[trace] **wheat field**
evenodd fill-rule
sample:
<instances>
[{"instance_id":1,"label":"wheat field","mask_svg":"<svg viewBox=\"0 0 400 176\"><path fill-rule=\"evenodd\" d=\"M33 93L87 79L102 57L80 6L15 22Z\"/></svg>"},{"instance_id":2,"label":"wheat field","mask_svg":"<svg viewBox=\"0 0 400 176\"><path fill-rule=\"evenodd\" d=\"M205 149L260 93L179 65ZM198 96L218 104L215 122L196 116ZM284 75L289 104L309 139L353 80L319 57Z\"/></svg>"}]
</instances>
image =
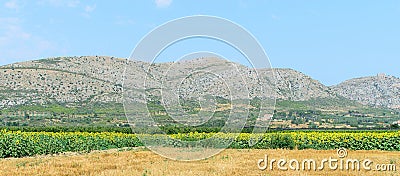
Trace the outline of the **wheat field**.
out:
<instances>
[{"instance_id":1,"label":"wheat field","mask_svg":"<svg viewBox=\"0 0 400 176\"><path fill-rule=\"evenodd\" d=\"M257 165L257 160L265 158L265 154L270 158L290 160L289 159L303 160L311 158L317 161L320 161L325 158L334 157L338 158L335 150L289 150L279 149L273 150L257 149L228 149L210 158L198 161L176 161L164 158L144 148L130 150L117 150L97 151L86 154L69 153L53 156L41 156L21 158L8 158L0 160L1 167L0 171L0 175L86 175L102 175L106 176L123 175L136 175L140 176L151 175L234 175L339 175L400 175L399 169L400 163L400 152L376 151L348 151L348 158L361 159L359 160L368 159L373 160L374 164L394 164L397 166L396 171L366 171L362 169L360 171L348 170L331 170L327 167L322 170L291 170L283 171L274 166L273 170L260 170Z\"/></svg>"}]
</instances>

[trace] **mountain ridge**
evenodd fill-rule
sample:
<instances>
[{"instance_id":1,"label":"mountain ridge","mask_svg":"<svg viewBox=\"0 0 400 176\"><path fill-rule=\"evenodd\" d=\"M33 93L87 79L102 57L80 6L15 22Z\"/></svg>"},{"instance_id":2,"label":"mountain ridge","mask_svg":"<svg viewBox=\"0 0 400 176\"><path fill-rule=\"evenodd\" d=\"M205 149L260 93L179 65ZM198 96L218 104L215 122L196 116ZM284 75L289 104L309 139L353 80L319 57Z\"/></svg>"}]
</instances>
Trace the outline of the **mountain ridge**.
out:
<instances>
[{"instance_id":1,"label":"mountain ridge","mask_svg":"<svg viewBox=\"0 0 400 176\"><path fill-rule=\"evenodd\" d=\"M146 75L140 73L151 74L150 85L157 85L157 80L163 79L160 75L167 72L177 79L195 67L200 66L214 71L221 75L237 75L232 68L236 68L239 73L243 75L242 80L232 79L238 83L233 85L240 85L243 81L251 86L254 75L251 68L235 63L233 67L225 67L223 63L229 63L224 60L208 60L196 59L178 63L155 63L152 70L148 70L150 63L139 61L127 61L126 59L107 56L80 56L76 57L59 57L21 62L0 66L0 101L0 109L18 105L31 104L44 104L48 102L64 102L68 103L87 102L122 102L122 93L123 75L126 63L132 73L139 75L136 80L132 80L132 85L139 89L144 89L143 84ZM400 109L400 79L393 76L380 75L349 79L337 85L327 86L300 71L288 68L273 68L275 78L271 78L270 69L257 69L258 74L262 77L271 81L275 79L277 91L276 98L291 101L304 101L317 98L346 98L368 106ZM217 93L222 91L212 89L211 92ZM237 97L246 96L239 93Z\"/></svg>"}]
</instances>

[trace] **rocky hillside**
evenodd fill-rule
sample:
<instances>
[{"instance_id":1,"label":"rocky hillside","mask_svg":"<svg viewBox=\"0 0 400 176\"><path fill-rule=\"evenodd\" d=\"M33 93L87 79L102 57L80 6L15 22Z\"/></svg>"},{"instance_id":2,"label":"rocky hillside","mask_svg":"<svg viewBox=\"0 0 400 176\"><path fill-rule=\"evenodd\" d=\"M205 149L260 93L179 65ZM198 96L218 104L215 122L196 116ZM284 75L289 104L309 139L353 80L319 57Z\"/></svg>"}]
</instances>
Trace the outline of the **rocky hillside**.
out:
<instances>
[{"instance_id":1,"label":"rocky hillside","mask_svg":"<svg viewBox=\"0 0 400 176\"><path fill-rule=\"evenodd\" d=\"M276 76L277 81L276 86L278 95L277 98L286 100L297 101L304 101L309 100L313 98L336 98L336 94L327 87L318 81L313 79L310 77L298 71L290 69L281 69L277 68L279 69L274 69Z\"/></svg>"},{"instance_id":2,"label":"rocky hillside","mask_svg":"<svg viewBox=\"0 0 400 176\"><path fill-rule=\"evenodd\" d=\"M0 67L0 98L0 108L11 107L9 106L55 103L80 103L100 101L120 101L122 73L124 66L124 60L107 57L68 57L66 58L57 58L38 60L12 64Z\"/></svg>"},{"instance_id":3,"label":"rocky hillside","mask_svg":"<svg viewBox=\"0 0 400 176\"><path fill-rule=\"evenodd\" d=\"M395 109L400 109L400 79L395 77L382 74L378 74L377 76L365 77L352 79L345 81L338 85L331 87L333 91L337 92L338 94L347 98L361 103L362 104L375 106L382 107L387 107Z\"/></svg>"},{"instance_id":4,"label":"rocky hillside","mask_svg":"<svg viewBox=\"0 0 400 176\"><path fill-rule=\"evenodd\" d=\"M0 109L20 105L25 105L55 103L63 103L73 105L85 103L104 102L122 102L122 89L124 70L127 65L124 89L129 88L137 92L147 89L161 88L161 81L165 88L173 92L178 92L183 96L188 96L194 93L207 93L224 97L231 95L234 98L244 98L251 94L259 92L257 84L260 84L256 74L260 75L266 86L265 92L269 92L278 99L296 101L304 101L317 98L342 98L341 96L360 102L364 104L399 108L400 102L399 98L400 82L398 78L387 76L360 78L347 81L334 87L328 87L300 72L290 69L264 69L254 70L239 64L229 62L215 58L206 58L196 59L174 63L163 63L151 64L139 61L129 61L119 58L99 56L84 56L80 57L59 57L11 64L0 67ZM249 91L237 91L233 94L228 91L239 90L248 84ZM143 85L145 79L147 87Z\"/></svg>"}]
</instances>

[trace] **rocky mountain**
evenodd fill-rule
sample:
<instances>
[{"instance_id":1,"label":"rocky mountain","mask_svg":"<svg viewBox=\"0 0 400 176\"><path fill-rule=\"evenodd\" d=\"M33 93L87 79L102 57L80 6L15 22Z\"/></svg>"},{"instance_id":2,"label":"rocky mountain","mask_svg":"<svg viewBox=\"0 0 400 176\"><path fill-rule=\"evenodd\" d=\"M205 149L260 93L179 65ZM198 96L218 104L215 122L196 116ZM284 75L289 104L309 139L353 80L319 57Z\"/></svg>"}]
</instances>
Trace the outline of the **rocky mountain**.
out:
<instances>
[{"instance_id":1,"label":"rocky mountain","mask_svg":"<svg viewBox=\"0 0 400 176\"><path fill-rule=\"evenodd\" d=\"M120 101L122 78L121 76L124 68L124 60L110 57L66 57L64 58L56 58L37 60L12 64L0 67L0 98L0 108L22 105L44 104L51 103L76 103L80 102L111 101Z\"/></svg>"},{"instance_id":2,"label":"rocky mountain","mask_svg":"<svg viewBox=\"0 0 400 176\"><path fill-rule=\"evenodd\" d=\"M328 87L306 75L298 71L291 69L283 69L279 68L274 70L276 75L276 81L277 79L276 85L278 97L277 95L278 100L279 99L295 101L304 101L309 100L315 98L337 98L336 92L331 91Z\"/></svg>"},{"instance_id":3,"label":"rocky mountain","mask_svg":"<svg viewBox=\"0 0 400 176\"><path fill-rule=\"evenodd\" d=\"M348 80L336 86L328 87L300 72L290 69L261 69L255 70L242 65L215 58L202 58L179 62L160 63L152 64L139 61L128 61L124 59L104 56L82 56L80 57L60 57L16 63L0 67L0 108L6 108L21 105L27 105L57 103L63 103L71 106L84 103L107 102L122 102L122 87L124 83L124 89L138 93L144 90L163 88L173 92L178 92L183 96L189 96L195 93L204 93L218 95L222 97L231 96L235 98L245 98L252 94L269 95L281 100L302 101L319 98L337 99L345 97L367 105L382 106L393 108L400 108L400 82L398 78L387 76L370 77ZM258 89L260 82L257 78L257 73L266 89L262 90ZM240 91L247 88L249 91ZM146 85L143 84L146 79ZM123 79L124 72L126 73Z\"/></svg>"},{"instance_id":4,"label":"rocky mountain","mask_svg":"<svg viewBox=\"0 0 400 176\"><path fill-rule=\"evenodd\" d=\"M340 95L349 99L354 100L361 103L361 104L382 107L386 107L394 109L400 109L400 79L393 76L389 76L384 74L379 74L375 76L357 78L348 80L335 86L332 86L331 89L336 92Z\"/></svg>"}]
</instances>

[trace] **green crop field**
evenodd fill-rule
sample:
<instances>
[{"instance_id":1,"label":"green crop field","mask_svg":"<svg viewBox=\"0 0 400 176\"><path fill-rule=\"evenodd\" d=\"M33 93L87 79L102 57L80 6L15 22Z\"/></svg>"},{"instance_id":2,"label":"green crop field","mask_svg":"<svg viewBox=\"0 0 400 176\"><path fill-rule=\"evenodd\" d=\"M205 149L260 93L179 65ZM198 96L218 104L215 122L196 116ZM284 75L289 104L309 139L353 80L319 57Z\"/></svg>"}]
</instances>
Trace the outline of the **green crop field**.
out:
<instances>
[{"instance_id":1,"label":"green crop field","mask_svg":"<svg viewBox=\"0 0 400 176\"><path fill-rule=\"evenodd\" d=\"M135 134L130 134L111 132L102 132L98 133L88 132L27 132L2 130L0 133L0 158L11 157L20 157L47 154L55 154L65 152L89 152L95 150L102 150L116 148L144 146ZM359 131L353 132L345 131L341 132L323 131L317 132L294 131L290 132L273 132L254 135L260 140L256 145L250 146L249 141L252 134L246 133L240 133L229 147L236 149L246 149L250 148L259 149L315 149L319 150L336 149L342 147L353 150L371 150L400 151L400 131ZM218 138L229 138L236 134L212 133L196 133L183 133L168 135L173 139L181 139L177 141L195 141L215 136ZM183 145L179 142L176 142L176 147ZM153 135L151 136L156 138L160 135Z\"/></svg>"}]
</instances>

